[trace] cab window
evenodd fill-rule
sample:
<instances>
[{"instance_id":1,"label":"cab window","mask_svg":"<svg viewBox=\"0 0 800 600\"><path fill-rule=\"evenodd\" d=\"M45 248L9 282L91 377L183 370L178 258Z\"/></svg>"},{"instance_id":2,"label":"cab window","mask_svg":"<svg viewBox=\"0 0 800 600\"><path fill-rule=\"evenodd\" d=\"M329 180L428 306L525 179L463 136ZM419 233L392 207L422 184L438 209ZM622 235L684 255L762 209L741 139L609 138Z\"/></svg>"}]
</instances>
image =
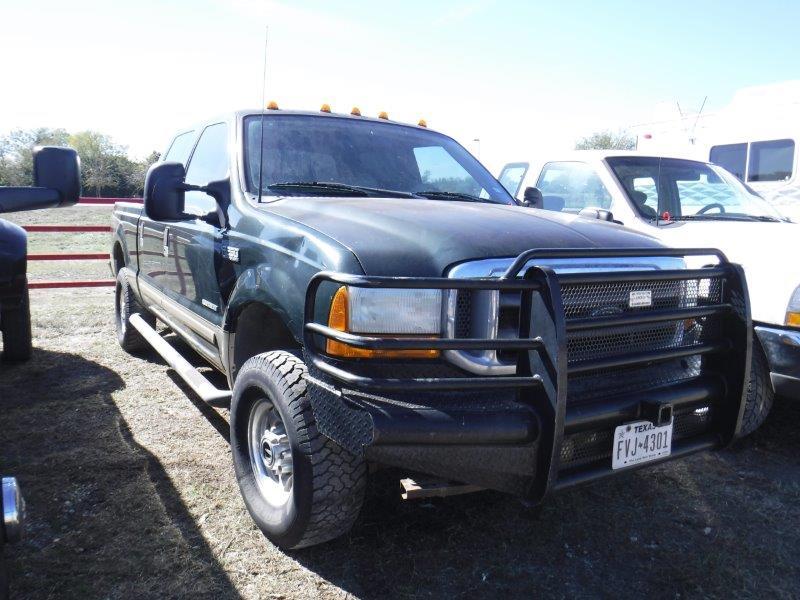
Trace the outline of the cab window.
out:
<instances>
[{"instance_id":1,"label":"cab window","mask_svg":"<svg viewBox=\"0 0 800 600\"><path fill-rule=\"evenodd\" d=\"M724 168L744 182L747 157L747 143L740 143L738 144L732 144L713 146L710 151L709 161Z\"/></svg>"},{"instance_id":2,"label":"cab window","mask_svg":"<svg viewBox=\"0 0 800 600\"><path fill-rule=\"evenodd\" d=\"M187 162L195 140L195 131L189 131L180 134L175 137L163 157L163 161L179 162L185 166Z\"/></svg>"},{"instance_id":3,"label":"cab window","mask_svg":"<svg viewBox=\"0 0 800 600\"><path fill-rule=\"evenodd\" d=\"M512 196L516 196L519 192L523 180L529 167L529 163L510 163L503 167L498 179L503 186Z\"/></svg>"},{"instance_id":4,"label":"cab window","mask_svg":"<svg viewBox=\"0 0 800 600\"><path fill-rule=\"evenodd\" d=\"M191 156L186 175L186 182L190 184L204 185L212 181L223 179L228 175L229 165L227 142L227 125L223 123L218 123L205 128ZM215 201L209 196L202 192L186 192L186 210L188 214L203 215L213 212L216 208Z\"/></svg>"},{"instance_id":5,"label":"cab window","mask_svg":"<svg viewBox=\"0 0 800 600\"><path fill-rule=\"evenodd\" d=\"M790 139L751 142L748 172L748 181L752 182L771 181L785 181L791 178L793 170L795 143Z\"/></svg>"},{"instance_id":6,"label":"cab window","mask_svg":"<svg viewBox=\"0 0 800 600\"><path fill-rule=\"evenodd\" d=\"M546 164L540 175L537 186L542 193L544 208L550 210L578 213L582 209L588 207L610 209L612 197L593 168L582 162L558 162Z\"/></svg>"}]
</instances>

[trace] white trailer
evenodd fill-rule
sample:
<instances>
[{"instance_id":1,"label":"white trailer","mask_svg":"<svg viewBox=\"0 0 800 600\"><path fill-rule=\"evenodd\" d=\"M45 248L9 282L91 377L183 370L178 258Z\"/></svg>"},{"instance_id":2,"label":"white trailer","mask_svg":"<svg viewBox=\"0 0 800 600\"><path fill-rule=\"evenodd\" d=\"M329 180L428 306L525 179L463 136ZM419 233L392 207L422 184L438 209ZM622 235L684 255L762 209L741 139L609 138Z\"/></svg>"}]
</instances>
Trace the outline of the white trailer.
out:
<instances>
[{"instance_id":1,"label":"white trailer","mask_svg":"<svg viewBox=\"0 0 800 600\"><path fill-rule=\"evenodd\" d=\"M800 138L800 80L762 86L745 88L738 91L728 105L717 111L683 114L677 104L661 104L656 109L653 120L631 127L637 138L637 149L648 154L671 155L711 162L726 168L772 204L783 214L800 222L800 184L798 142Z\"/></svg>"}]
</instances>

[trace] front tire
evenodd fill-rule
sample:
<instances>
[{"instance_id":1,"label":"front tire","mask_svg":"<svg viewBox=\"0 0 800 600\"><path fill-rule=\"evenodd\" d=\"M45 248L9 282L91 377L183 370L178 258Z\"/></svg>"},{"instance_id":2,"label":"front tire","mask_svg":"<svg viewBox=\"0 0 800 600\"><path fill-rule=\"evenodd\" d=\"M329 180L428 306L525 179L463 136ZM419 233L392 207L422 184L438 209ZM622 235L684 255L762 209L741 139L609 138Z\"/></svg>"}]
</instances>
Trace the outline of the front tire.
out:
<instances>
[{"instance_id":1,"label":"front tire","mask_svg":"<svg viewBox=\"0 0 800 600\"><path fill-rule=\"evenodd\" d=\"M749 435L761 426L766 419L772 407L774 400L774 392L771 385L769 365L760 346L756 343L753 347L752 352L750 382L748 382L747 397L742 423L741 435Z\"/></svg>"},{"instance_id":2,"label":"front tire","mask_svg":"<svg viewBox=\"0 0 800 600\"><path fill-rule=\"evenodd\" d=\"M28 286L25 282L22 298L19 306L12 308L3 309L0 315L0 329L2 329L3 349L3 360L9 362L20 362L28 360L32 353L32 337Z\"/></svg>"},{"instance_id":3,"label":"front tire","mask_svg":"<svg viewBox=\"0 0 800 600\"><path fill-rule=\"evenodd\" d=\"M116 331L119 344L128 353L138 353L149 347L148 343L130 323L130 315L139 314L151 327L155 327L155 317L140 305L133 292L126 277L125 269L120 269L117 275L115 298L115 315Z\"/></svg>"},{"instance_id":4,"label":"front tire","mask_svg":"<svg viewBox=\"0 0 800 600\"><path fill-rule=\"evenodd\" d=\"M307 392L306 368L303 362L292 353L273 350L248 359L239 372L233 390L231 408L231 443L235 472L247 508L257 525L272 542L285 549L295 549L322 543L346 533L353 525L361 509L366 485L366 468L363 458L352 454L321 434L317 429Z\"/></svg>"}]
</instances>

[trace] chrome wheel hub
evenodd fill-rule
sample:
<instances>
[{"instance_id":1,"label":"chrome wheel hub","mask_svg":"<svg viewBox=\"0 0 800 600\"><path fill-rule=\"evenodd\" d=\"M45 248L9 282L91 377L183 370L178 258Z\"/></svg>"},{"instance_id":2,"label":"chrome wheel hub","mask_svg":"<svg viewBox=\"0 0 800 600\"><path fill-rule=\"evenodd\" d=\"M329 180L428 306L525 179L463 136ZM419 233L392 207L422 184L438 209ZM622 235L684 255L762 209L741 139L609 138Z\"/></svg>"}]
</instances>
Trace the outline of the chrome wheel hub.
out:
<instances>
[{"instance_id":1,"label":"chrome wheel hub","mask_svg":"<svg viewBox=\"0 0 800 600\"><path fill-rule=\"evenodd\" d=\"M262 495L267 502L275 506L285 505L291 495L293 466L291 444L282 419L273 404L265 398L260 398L256 402L250 415L248 429L250 459L256 483Z\"/></svg>"}]
</instances>

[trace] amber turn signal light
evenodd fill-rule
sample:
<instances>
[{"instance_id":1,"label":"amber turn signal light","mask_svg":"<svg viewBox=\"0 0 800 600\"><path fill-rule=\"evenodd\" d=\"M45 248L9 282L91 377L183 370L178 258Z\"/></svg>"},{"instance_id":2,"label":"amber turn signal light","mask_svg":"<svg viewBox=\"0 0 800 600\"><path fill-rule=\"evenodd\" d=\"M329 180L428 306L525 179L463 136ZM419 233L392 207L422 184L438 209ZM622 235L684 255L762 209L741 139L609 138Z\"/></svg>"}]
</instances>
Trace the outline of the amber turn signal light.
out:
<instances>
[{"instance_id":1,"label":"amber turn signal light","mask_svg":"<svg viewBox=\"0 0 800 600\"><path fill-rule=\"evenodd\" d=\"M326 345L326 352L330 355L345 358L410 358L414 359L427 358L435 358L439 356L439 351L434 349L404 350L378 350L359 348L334 340L328 339ZM328 327L340 331L347 331L349 320L348 312L349 308L349 296L347 287L343 286L338 289L333 298L329 314Z\"/></svg>"}]
</instances>

